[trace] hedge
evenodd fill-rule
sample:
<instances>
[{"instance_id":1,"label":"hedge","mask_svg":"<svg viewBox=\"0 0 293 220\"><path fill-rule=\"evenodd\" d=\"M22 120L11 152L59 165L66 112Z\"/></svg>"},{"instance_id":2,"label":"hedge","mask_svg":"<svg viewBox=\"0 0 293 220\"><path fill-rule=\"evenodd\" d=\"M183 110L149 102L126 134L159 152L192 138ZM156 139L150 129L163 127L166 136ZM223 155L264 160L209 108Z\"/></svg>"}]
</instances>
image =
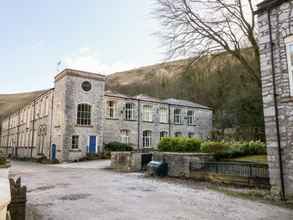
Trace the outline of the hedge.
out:
<instances>
[{"instance_id":1,"label":"hedge","mask_svg":"<svg viewBox=\"0 0 293 220\"><path fill-rule=\"evenodd\" d=\"M165 152L195 152L212 153L215 155L215 159L226 159L240 157L242 156L266 154L266 147L264 143L259 141L241 142L235 142L213 141L203 141L198 139L181 137L166 137L161 140L158 146L158 150Z\"/></svg>"},{"instance_id":2,"label":"hedge","mask_svg":"<svg viewBox=\"0 0 293 220\"><path fill-rule=\"evenodd\" d=\"M201 143L202 141L198 139L183 137L165 137L164 139L163 137L158 146L158 150L160 151L177 152L200 152Z\"/></svg>"},{"instance_id":3,"label":"hedge","mask_svg":"<svg viewBox=\"0 0 293 220\"><path fill-rule=\"evenodd\" d=\"M105 144L105 148L104 146L105 151L111 152L112 151L131 151L134 149L129 145L124 143L116 142L111 142L107 144Z\"/></svg>"}]
</instances>

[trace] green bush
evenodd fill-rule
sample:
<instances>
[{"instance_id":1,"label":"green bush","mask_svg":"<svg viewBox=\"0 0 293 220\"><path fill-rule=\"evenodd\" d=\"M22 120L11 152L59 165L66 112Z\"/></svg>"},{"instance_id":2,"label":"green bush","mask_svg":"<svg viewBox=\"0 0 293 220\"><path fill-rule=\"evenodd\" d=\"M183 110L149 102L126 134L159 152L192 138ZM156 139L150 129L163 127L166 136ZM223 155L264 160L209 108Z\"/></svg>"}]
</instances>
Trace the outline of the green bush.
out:
<instances>
[{"instance_id":1,"label":"green bush","mask_svg":"<svg viewBox=\"0 0 293 220\"><path fill-rule=\"evenodd\" d=\"M158 146L158 150L164 152L200 152L201 140L195 139L196 138L178 137L165 137L164 139L163 137Z\"/></svg>"},{"instance_id":2,"label":"green bush","mask_svg":"<svg viewBox=\"0 0 293 220\"><path fill-rule=\"evenodd\" d=\"M221 153L229 149L229 145L227 143L223 142L208 141L201 143L201 152L206 153Z\"/></svg>"},{"instance_id":3,"label":"green bush","mask_svg":"<svg viewBox=\"0 0 293 220\"><path fill-rule=\"evenodd\" d=\"M106 152L107 151L110 152L113 151L132 151L133 149L132 147L127 144L122 143L118 142L111 142L107 144L106 143L104 148Z\"/></svg>"},{"instance_id":4,"label":"green bush","mask_svg":"<svg viewBox=\"0 0 293 220\"><path fill-rule=\"evenodd\" d=\"M206 142L202 143L201 147L201 151L205 153L214 153L215 157L215 159L228 159L235 158L243 156L254 155L266 154L266 148L265 144L259 141L252 141L248 142L234 142L230 143L220 142Z\"/></svg>"}]
</instances>

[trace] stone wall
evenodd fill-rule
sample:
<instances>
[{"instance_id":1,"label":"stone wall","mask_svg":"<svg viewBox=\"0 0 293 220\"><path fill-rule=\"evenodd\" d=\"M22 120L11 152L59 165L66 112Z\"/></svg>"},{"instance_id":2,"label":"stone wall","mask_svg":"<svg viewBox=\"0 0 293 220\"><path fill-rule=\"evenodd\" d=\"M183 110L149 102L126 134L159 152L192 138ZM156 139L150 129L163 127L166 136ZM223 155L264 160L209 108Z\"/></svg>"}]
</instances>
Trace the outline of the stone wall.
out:
<instances>
[{"instance_id":1,"label":"stone wall","mask_svg":"<svg viewBox=\"0 0 293 220\"><path fill-rule=\"evenodd\" d=\"M273 193L278 193L281 191L280 170L278 152L278 143L276 125L276 113L274 107L274 93L272 69L271 50L271 46L273 46L273 54L276 84L277 103L279 114L279 121L281 140L281 151L283 164L285 192L287 196L293 196L293 109L293 101L292 94L290 95L288 66L287 61L285 39L289 36L293 36L293 5L291 1L283 1L284 3L272 9L270 14L273 45L270 44L268 10L260 10L258 16L258 37L261 56L261 71L262 87L264 110L267 147L270 176L270 181Z\"/></svg>"},{"instance_id":2,"label":"stone wall","mask_svg":"<svg viewBox=\"0 0 293 220\"><path fill-rule=\"evenodd\" d=\"M131 172L140 171L143 169L142 164L142 156L146 153L134 152L111 152L111 168L117 171L127 172Z\"/></svg>"},{"instance_id":3,"label":"stone wall","mask_svg":"<svg viewBox=\"0 0 293 220\"><path fill-rule=\"evenodd\" d=\"M153 155L153 160L156 161L161 161L165 160L165 161L168 165L168 175L174 177L187 177L187 178L191 177L191 174L190 165L192 161L201 162L206 162L213 159L213 155L209 154L199 153L183 153L163 152L154 152Z\"/></svg>"}]
</instances>

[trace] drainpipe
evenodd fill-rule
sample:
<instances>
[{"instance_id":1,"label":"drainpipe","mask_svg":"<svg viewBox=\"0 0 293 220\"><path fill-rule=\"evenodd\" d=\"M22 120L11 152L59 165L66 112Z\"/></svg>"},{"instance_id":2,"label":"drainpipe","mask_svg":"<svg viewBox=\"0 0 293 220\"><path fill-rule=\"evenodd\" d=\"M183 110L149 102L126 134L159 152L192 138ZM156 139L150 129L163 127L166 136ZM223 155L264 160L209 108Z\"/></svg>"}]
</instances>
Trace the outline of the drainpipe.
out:
<instances>
[{"instance_id":1,"label":"drainpipe","mask_svg":"<svg viewBox=\"0 0 293 220\"><path fill-rule=\"evenodd\" d=\"M35 126L35 99L33 102L33 113L32 128L32 133L31 148L31 159L33 155L33 150L34 140Z\"/></svg>"},{"instance_id":2,"label":"drainpipe","mask_svg":"<svg viewBox=\"0 0 293 220\"><path fill-rule=\"evenodd\" d=\"M51 159L51 154L52 148L51 150L52 140L52 134L53 118L54 102L54 95L55 89L52 93L51 109L51 120L50 124L51 123L50 127L50 131L49 146L49 159Z\"/></svg>"},{"instance_id":3,"label":"drainpipe","mask_svg":"<svg viewBox=\"0 0 293 220\"><path fill-rule=\"evenodd\" d=\"M171 137L171 108L169 103L168 106L168 116L169 130L169 137Z\"/></svg>"},{"instance_id":4,"label":"drainpipe","mask_svg":"<svg viewBox=\"0 0 293 220\"><path fill-rule=\"evenodd\" d=\"M19 132L20 128L20 113L21 115L20 111L21 113L20 109L18 112L18 116L17 119L18 117L17 124L17 139L16 146L15 151L16 149L15 154L16 159L18 155L19 142L19 140L20 130Z\"/></svg>"},{"instance_id":5,"label":"drainpipe","mask_svg":"<svg viewBox=\"0 0 293 220\"><path fill-rule=\"evenodd\" d=\"M279 166L280 172L281 192L281 200L286 200L285 195L284 176L282 159L281 144L280 130L279 117L278 103L277 100L278 96L276 86L276 82L274 56L274 45L272 37L271 18L271 11L269 8L268 13L268 20L269 30L270 44L271 60L272 76L274 101L275 119L276 123L277 141L278 146Z\"/></svg>"},{"instance_id":6,"label":"drainpipe","mask_svg":"<svg viewBox=\"0 0 293 220\"><path fill-rule=\"evenodd\" d=\"M11 115L9 115L8 122L7 138L6 143L6 152L8 156L9 141L10 130L11 122Z\"/></svg>"}]
</instances>

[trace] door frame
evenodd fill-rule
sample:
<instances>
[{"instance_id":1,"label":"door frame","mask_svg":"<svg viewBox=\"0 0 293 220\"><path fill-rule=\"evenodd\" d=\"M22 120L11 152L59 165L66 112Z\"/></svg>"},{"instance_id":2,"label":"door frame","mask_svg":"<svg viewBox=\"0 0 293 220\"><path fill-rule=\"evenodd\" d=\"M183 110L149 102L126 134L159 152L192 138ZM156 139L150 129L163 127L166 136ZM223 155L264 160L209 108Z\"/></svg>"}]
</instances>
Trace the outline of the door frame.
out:
<instances>
[{"instance_id":1,"label":"door frame","mask_svg":"<svg viewBox=\"0 0 293 220\"><path fill-rule=\"evenodd\" d=\"M99 139L97 134L92 134L94 135L89 134L87 139L88 153L90 153L90 137L91 137L95 136L96 137L95 142L96 140L95 152L97 155L98 151L98 141Z\"/></svg>"}]
</instances>

